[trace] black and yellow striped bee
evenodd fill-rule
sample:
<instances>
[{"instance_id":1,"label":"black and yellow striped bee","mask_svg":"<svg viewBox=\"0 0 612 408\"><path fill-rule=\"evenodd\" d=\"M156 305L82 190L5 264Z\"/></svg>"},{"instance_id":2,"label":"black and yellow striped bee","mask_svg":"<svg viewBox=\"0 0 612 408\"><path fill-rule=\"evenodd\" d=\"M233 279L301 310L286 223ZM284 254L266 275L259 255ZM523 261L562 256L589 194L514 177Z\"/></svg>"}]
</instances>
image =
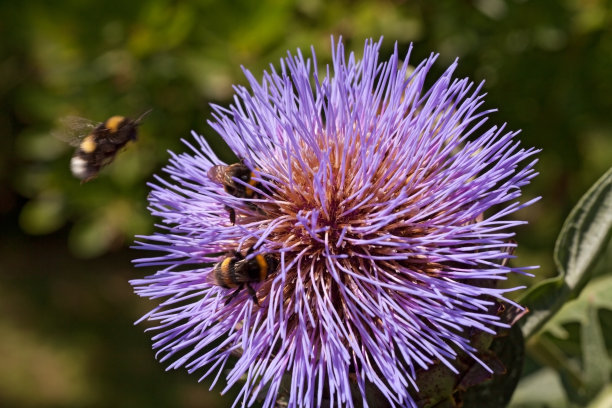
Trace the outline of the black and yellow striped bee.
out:
<instances>
[{"instance_id":1,"label":"black and yellow striped bee","mask_svg":"<svg viewBox=\"0 0 612 408\"><path fill-rule=\"evenodd\" d=\"M254 179L254 172L247 166L241 162L228 165L216 165L211 167L208 172L208 177L215 182L222 185L227 193L238 198L255 198L258 194L251 186L265 192L269 192L263 185ZM229 213L231 223L235 225L236 214L234 209L226 205L226 208ZM246 185L236 182L234 178L243 181ZM254 209L256 207L250 202L249 206Z\"/></svg>"},{"instance_id":2,"label":"black and yellow striped bee","mask_svg":"<svg viewBox=\"0 0 612 408\"><path fill-rule=\"evenodd\" d=\"M101 169L112 162L120 150L130 141L135 141L137 137L137 128L141 121L151 110L149 110L135 120L120 116L113 116L102 123L96 123L84 118L74 117L67 117L62 120L62 128L60 132L56 132L57 136L72 145L77 147L71 159L70 166L72 174L83 182L89 181L96 177Z\"/></svg>"},{"instance_id":3,"label":"black and yellow striped bee","mask_svg":"<svg viewBox=\"0 0 612 408\"><path fill-rule=\"evenodd\" d=\"M253 248L250 248L245 256L235 251L214 266L212 273L212 283L223 288L237 288L228 298L224 304L228 304L245 286L252 298L255 304L259 304L257 298L255 290L252 288L251 283L260 282L264 281L269 275L275 271L278 265L278 260L274 255L268 254L263 255L259 254L247 260L248 255L253 252Z\"/></svg>"}]
</instances>

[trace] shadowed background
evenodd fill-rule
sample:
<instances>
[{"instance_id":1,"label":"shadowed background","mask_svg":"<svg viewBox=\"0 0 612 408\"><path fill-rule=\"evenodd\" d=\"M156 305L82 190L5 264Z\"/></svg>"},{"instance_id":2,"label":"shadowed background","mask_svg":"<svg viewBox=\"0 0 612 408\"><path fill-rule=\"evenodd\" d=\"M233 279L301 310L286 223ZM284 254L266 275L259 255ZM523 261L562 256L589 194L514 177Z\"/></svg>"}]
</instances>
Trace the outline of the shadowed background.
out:
<instances>
[{"instance_id":1,"label":"shadowed background","mask_svg":"<svg viewBox=\"0 0 612 408\"><path fill-rule=\"evenodd\" d=\"M486 82L486 108L499 108L490 123L508 122L511 129L522 129L522 145L540 147L539 177L525 189L525 200L540 195L543 200L517 214L530 223L518 230L518 265L541 264L536 280L555 274L551 251L563 220L579 197L612 164L612 54L611 9L607 2L596 0L535 1L521 0L434 1L232 1L113 1L0 2L0 196L0 406L45 407L127 406L190 407L229 406L234 394L219 396L223 381L212 391L182 370L169 373L155 359L144 327L131 325L153 305L133 295L127 280L155 272L131 267L130 259L144 255L128 248L137 234L151 234L154 222L146 208L147 184L168 159L167 150L184 151L180 138L190 139L190 129L205 135L223 159L233 161L233 156L205 122L210 118L209 103L230 104L233 84L245 84L241 64L260 77L262 70L298 47L307 55L314 44L321 66L330 59L330 34L343 36L347 50L362 51L364 38L385 36L382 53L386 58L397 40L401 55L413 41L413 64L435 51L441 54L430 78L442 72L457 56L461 59L456 75ZM140 129L139 142L132 144L95 180L82 185L70 175L69 163L73 148L50 136L59 118L71 114L101 121L112 115L137 116L153 107ZM537 365L529 360L525 370Z\"/></svg>"}]
</instances>

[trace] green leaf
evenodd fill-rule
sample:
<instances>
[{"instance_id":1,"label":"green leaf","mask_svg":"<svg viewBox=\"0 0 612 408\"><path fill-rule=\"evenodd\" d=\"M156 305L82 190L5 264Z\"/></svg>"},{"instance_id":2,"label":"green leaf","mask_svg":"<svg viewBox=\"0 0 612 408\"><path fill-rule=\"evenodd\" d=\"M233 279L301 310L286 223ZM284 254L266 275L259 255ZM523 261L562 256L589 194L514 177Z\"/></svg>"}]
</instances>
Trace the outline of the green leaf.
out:
<instances>
[{"instance_id":1,"label":"green leaf","mask_svg":"<svg viewBox=\"0 0 612 408\"><path fill-rule=\"evenodd\" d=\"M526 293L522 298L519 303L528 308L529 312L519 323L522 329L524 337L527 339L539 330L554 314L563 304L571 292L561 276L559 276L541 282Z\"/></svg>"},{"instance_id":2,"label":"green leaf","mask_svg":"<svg viewBox=\"0 0 612 408\"><path fill-rule=\"evenodd\" d=\"M610 274L592 280L584 289L578 298L565 304L557 314L547 324L545 329L552 333L559 332L563 330L561 326L565 324L572 323L586 324L590 318L588 311L590 307L602 308L612 310L612 275Z\"/></svg>"},{"instance_id":3,"label":"green leaf","mask_svg":"<svg viewBox=\"0 0 612 408\"><path fill-rule=\"evenodd\" d=\"M560 275L541 282L526 293L519 302L531 311L521 322L523 334L527 340L535 333L559 310L566 300L576 296L591 276L591 272L599 259L599 255L605 247L608 241L612 227L612 167L594 184L573 209L563 225L555 246L554 258Z\"/></svg>"},{"instance_id":4,"label":"green leaf","mask_svg":"<svg viewBox=\"0 0 612 408\"><path fill-rule=\"evenodd\" d=\"M117 238L117 233L112 224L102 217L79 221L71 231L69 237L69 246L74 255L80 258L93 258L101 255L111 247L113 240Z\"/></svg>"},{"instance_id":5,"label":"green leaf","mask_svg":"<svg viewBox=\"0 0 612 408\"><path fill-rule=\"evenodd\" d=\"M588 311L588 318L581 327L581 340L583 359L583 379L585 390L585 395L589 401L609 383L611 365L607 353L604 337L601 328L597 307L591 302Z\"/></svg>"},{"instance_id":6,"label":"green leaf","mask_svg":"<svg viewBox=\"0 0 612 408\"><path fill-rule=\"evenodd\" d=\"M610 373L612 366L606 347L606 340L610 340L609 332L602 328L602 324L598 314L599 309L605 309L612 310L612 275L605 275L589 282L578 298L564 305L562 309L545 325L545 330L556 337L562 339L568 339L567 325L576 323L580 324L580 345L582 368L579 372L575 374L563 369L558 370L569 388L566 390L568 394L578 405L583 406L594 398L610 381ZM576 360L578 356L564 354L557 357L555 361L564 362L571 360ZM548 344L545 349L549 350L555 347ZM537 339L541 342L544 336L538 336Z\"/></svg>"},{"instance_id":7,"label":"green leaf","mask_svg":"<svg viewBox=\"0 0 612 408\"><path fill-rule=\"evenodd\" d=\"M37 235L48 234L55 231L61 227L65 221L65 210L66 206L61 195L53 192L39 196L25 204L21 212L19 220L21 228L27 233Z\"/></svg>"},{"instance_id":8,"label":"green leaf","mask_svg":"<svg viewBox=\"0 0 612 408\"><path fill-rule=\"evenodd\" d=\"M555 246L554 259L560 274L565 276L565 281L570 288L574 289L583 286L590 271L598 260L598 255L607 244L612 226L612 167L601 177L581 199L564 224Z\"/></svg>"},{"instance_id":9,"label":"green leaf","mask_svg":"<svg viewBox=\"0 0 612 408\"><path fill-rule=\"evenodd\" d=\"M547 365L558 373L563 384L567 398L576 406L585 406L595 398L598 393L609 384L612 364L605 345L612 339L608 326L604 326L598 314L598 309L605 309L612 310L612 274L606 274L590 281L580 294L578 298L566 303L547 323L542 331L532 338L529 346L530 354L537 357L538 361ZM575 329L577 324L580 328L579 337Z\"/></svg>"}]
</instances>

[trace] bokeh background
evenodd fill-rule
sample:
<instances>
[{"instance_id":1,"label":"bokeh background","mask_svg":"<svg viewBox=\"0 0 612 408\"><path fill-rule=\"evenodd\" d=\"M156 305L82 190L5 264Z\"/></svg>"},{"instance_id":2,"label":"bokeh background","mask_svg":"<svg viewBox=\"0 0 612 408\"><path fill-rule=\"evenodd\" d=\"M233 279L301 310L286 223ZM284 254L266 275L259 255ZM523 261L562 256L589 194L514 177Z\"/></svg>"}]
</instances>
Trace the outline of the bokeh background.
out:
<instances>
[{"instance_id":1,"label":"bokeh background","mask_svg":"<svg viewBox=\"0 0 612 408\"><path fill-rule=\"evenodd\" d=\"M360 52L365 38L384 36L383 54L390 54L396 40L401 51L414 42L413 61L418 62L432 52L441 53L434 73L440 73L457 57L461 58L457 74L477 81L486 80L487 108L500 108L491 121L522 130L523 145L540 147L539 177L525 189L525 199L542 196L542 201L517 215L530 223L518 230L518 263L542 265L535 280L556 274L551 253L563 220L581 195L612 163L612 8L609 0L581 0L345 1L335 0L135 1L102 0L88 1L0 1L0 407L102 407L111 406L196 407L230 406L234 393L221 396L222 382L214 389L181 371L164 372L164 365L156 362L143 326L132 326L152 305L133 295L127 280L155 272L131 267L131 259L143 255L129 248L135 235L152 233L154 221L146 211L147 184L168 159L167 150L184 151L180 138L190 138L190 130L206 135L222 158L230 161L234 158L206 123L210 116L210 103L229 104L233 85L246 83L240 67L246 66L256 75L297 47L306 52L314 44L320 62L330 61L330 35L343 35L347 48ZM114 114L135 117L151 107L153 111L141 125L140 138L95 180L82 185L70 176L69 163L73 149L51 135L59 117L75 115L101 121ZM531 355L524 370L535 370L539 363Z\"/></svg>"}]
</instances>

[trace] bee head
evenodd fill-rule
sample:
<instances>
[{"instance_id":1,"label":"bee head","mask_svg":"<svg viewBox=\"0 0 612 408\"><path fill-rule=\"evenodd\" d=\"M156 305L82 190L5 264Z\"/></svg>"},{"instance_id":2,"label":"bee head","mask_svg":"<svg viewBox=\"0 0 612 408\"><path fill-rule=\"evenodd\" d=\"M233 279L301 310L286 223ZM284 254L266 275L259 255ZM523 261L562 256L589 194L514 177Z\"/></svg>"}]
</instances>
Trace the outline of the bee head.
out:
<instances>
[{"instance_id":1,"label":"bee head","mask_svg":"<svg viewBox=\"0 0 612 408\"><path fill-rule=\"evenodd\" d=\"M251 171L247 166L242 163L236 163L229 166L229 171L232 177L235 177L246 183L248 183L251 177Z\"/></svg>"},{"instance_id":2,"label":"bee head","mask_svg":"<svg viewBox=\"0 0 612 408\"><path fill-rule=\"evenodd\" d=\"M140 115L137 119L133 121L130 121L125 125L130 127L127 129L129 138L132 142L137 140L137 128L138 126L141 122L153 109L151 108Z\"/></svg>"},{"instance_id":3,"label":"bee head","mask_svg":"<svg viewBox=\"0 0 612 408\"><path fill-rule=\"evenodd\" d=\"M128 132L128 136L130 141L136 141L137 139L137 123L135 122L127 124L126 123L126 127L130 126L125 130Z\"/></svg>"}]
</instances>

